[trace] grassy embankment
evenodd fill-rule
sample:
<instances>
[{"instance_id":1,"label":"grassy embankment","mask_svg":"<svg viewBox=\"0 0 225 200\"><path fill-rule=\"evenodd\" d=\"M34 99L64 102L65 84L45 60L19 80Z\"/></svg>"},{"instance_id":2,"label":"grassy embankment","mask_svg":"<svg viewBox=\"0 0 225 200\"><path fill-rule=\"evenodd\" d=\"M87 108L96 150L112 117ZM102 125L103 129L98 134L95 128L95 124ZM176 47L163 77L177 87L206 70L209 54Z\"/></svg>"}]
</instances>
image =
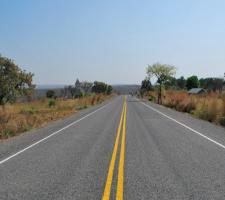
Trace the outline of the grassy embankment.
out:
<instances>
[{"instance_id":1,"label":"grassy embankment","mask_svg":"<svg viewBox=\"0 0 225 200\"><path fill-rule=\"evenodd\" d=\"M184 112L192 114L198 118L211 122L225 126L225 94L217 93L211 93L203 95L188 95L187 92L183 91L166 91L164 96L163 105L167 107L169 107L181 112ZM150 100L152 100L156 99L156 95L154 92L150 94Z\"/></svg>"},{"instance_id":2,"label":"grassy embankment","mask_svg":"<svg viewBox=\"0 0 225 200\"><path fill-rule=\"evenodd\" d=\"M51 100L45 99L37 101L26 103L16 103L12 105L9 104L4 106L0 106L0 139L8 138L12 136L18 135L20 133L30 130L30 129L40 127L51 121L59 119L70 115L74 113L79 110L86 108L90 106L98 104L111 97L112 96L100 95L93 95L85 97L78 99L73 100L71 99L65 100L61 99Z\"/></svg>"}]
</instances>

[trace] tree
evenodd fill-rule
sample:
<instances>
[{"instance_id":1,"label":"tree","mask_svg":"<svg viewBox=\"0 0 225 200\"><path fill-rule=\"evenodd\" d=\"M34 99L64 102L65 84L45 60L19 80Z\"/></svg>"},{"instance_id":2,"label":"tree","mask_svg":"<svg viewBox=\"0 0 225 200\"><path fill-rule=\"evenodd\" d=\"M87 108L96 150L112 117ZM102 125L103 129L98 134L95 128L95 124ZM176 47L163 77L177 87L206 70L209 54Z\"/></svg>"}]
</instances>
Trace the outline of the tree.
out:
<instances>
[{"instance_id":1,"label":"tree","mask_svg":"<svg viewBox=\"0 0 225 200\"><path fill-rule=\"evenodd\" d=\"M199 82L198 77L193 75L193 76L187 78L186 86L188 90L189 90L193 88L198 88L199 86Z\"/></svg>"},{"instance_id":2,"label":"tree","mask_svg":"<svg viewBox=\"0 0 225 200\"><path fill-rule=\"evenodd\" d=\"M68 86L64 86L64 88L60 90L61 96L63 96L63 98L68 98L69 94L69 91Z\"/></svg>"},{"instance_id":3,"label":"tree","mask_svg":"<svg viewBox=\"0 0 225 200\"><path fill-rule=\"evenodd\" d=\"M199 80L200 86L201 87L210 91L222 91L223 87L223 79L219 78L202 78Z\"/></svg>"},{"instance_id":4,"label":"tree","mask_svg":"<svg viewBox=\"0 0 225 200\"><path fill-rule=\"evenodd\" d=\"M69 92L71 97L74 98L75 94L75 87L74 87L71 85L69 85L68 88L68 92Z\"/></svg>"},{"instance_id":5,"label":"tree","mask_svg":"<svg viewBox=\"0 0 225 200\"><path fill-rule=\"evenodd\" d=\"M182 75L181 77L177 79L177 86L181 89L185 89L186 85L186 81L184 77Z\"/></svg>"},{"instance_id":6,"label":"tree","mask_svg":"<svg viewBox=\"0 0 225 200\"><path fill-rule=\"evenodd\" d=\"M158 95L158 103L161 104L162 104L162 86L170 77L174 76L176 72L176 68L173 66L164 64L156 63L152 65L148 65L147 70L147 74L149 77L150 79L153 75L154 76L157 78L157 83L159 84Z\"/></svg>"},{"instance_id":7,"label":"tree","mask_svg":"<svg viewBox=\"0 0 225 200\"><path fill-rule=\"evenodd\" d=\"M150 80L148 79L144 79L141 84L141 89L145 91L149 91L152 90L152 85Z\"/></svg>"},{"instance_id":8,"label":"tree","mask_svg":"<svg viewBox=\"0 0 225 200\"><path fill-rule=\"evenodd\" d=\"M76 88L74 88L74 98L79 98L83 96L83 94L81 90L82 89Z\"/></svg>"},{"instance_id":9,"label":"tree","mask_svg":"<svg viewBox=\"0 0 225 200\"><path fill-rule=\"evenodd\" d=\"M89 91L90 92L91 89L93 85L93 83L85 81L83 82L81 82L80 86L81 88L84 92L86 95Z\"/></svg>"},{"instance_id":10,"label":"tree","mask_svg":"<svg viewBox=\"0 0 225 200\"><path fill-rule=\"evenodd\" d=\"M177 87L177 79L174 77L168 77L168 81L167 79L164 84L166 89L176 89Z\"/></svg>"},{"instance_id":11,"label":"tree","mask_svg":"<svg viewBox=\"0 0 225 200\"><path fill-rule=\"evenodd\" d=\"M0 55L0 105L3 105L8 102L13 103L17 100L18 96L20 96L24 95L30 98L32 94L35 87L36 86L32 84L33 74L24 70L23 70L16 65L12 60L7 58Z\"/></svg>"},{"instance_id":12,"label":"tree","mask_svg":"<svg viewBox=\"0 0 225 200\"><path fill-rule=\"evenodd\" d=\"M48 90L46 93L46 97L49 98L54 98L55 96L55 91L53 90Z\"/></svg>"},{"instance_id":13,"label":"tree","mask_svg":"<svg viewBox=\"0 0 225 200\"><path fill-rule=\"evenodd\" d=\"M75 86L75 88L80 88L80 83L79 79L76 79Z\"/></svg>"},{"instance_id":14,"label":"tree","mask_svg":"<svg viewBox=\"0 0 225 200\"><path fill-rule=\"evenodd\" d=\"M204 78L200 78L199 81L199 85L201 88L205 88L206 86L206 80Z\"/></svg>"},{"instance_id":15,"label":"tree","mask_svg":"<svg viewBox=\"0 0 225 200\"><path fill-rule=\"evenodd\" d=\"M107 95L111 94L113 89L111 85L108 85L106 93L107 93Z\"/></svg>"},{"instance_id":16,"label":"tree","mask_svg":"<svg viewBox=\"0 0 225 200\"><path fill-rule=\"evenodd\" d=\"M76 88L76 87L72 85L67 85L69 86L65 86L64 89L61 90L61 95L65 98L70 98L74 99L75 98L79 98L83 96L83 94L80 88Z\"/></svg>"},{"instance_id":17,"label":"tree","mask_svg":"<svg viewBox=\"0 0 225 200\"><path fill-rule=\"evenodd\" d=\"M95 81L93 87L92 88L92 92L97 93L106 93L107 89L107 84L106 84L102 82Z\"/></svg>"},{"instance_id":18,"label":"tree","mask_svg":"<svg viewBox=\"0 0 225 200\"><path fill-rule=\"evenodd\" d=\"M149 91L152 90L152 85L150 80L146 78L147 79L145 79L142 81L140 91L140 95L143 97L144 94Z\"/></svg>"}]
</instances>

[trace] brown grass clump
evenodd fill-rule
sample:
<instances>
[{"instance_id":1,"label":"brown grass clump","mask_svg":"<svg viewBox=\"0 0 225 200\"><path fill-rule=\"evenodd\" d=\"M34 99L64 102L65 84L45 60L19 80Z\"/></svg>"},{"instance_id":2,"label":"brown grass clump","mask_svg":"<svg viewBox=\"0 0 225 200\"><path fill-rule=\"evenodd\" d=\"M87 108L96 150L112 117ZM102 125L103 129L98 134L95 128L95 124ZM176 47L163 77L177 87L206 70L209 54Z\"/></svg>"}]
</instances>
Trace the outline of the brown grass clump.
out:
<instances>
[{"instance_id":1,"label":"brown grass clump","mask_svg":"<svg viewBox=\"0 0 225 200\"><path fill-rule=\"evenodd\" d=\"M196 104L197 100L194 96L189 96L186 92L182 91L177 92L175 91L168 91L165 96L165 100L163 102L164 105L168 107L173 108L177 110L182 112L186 112L190 113L196 108Z\"/></svg>"},{"instance_id":2,"label":"brown grass clump","mask_svg":"<svg viewBox=\"0 0 225 200\"><path fill-rule=\"evenodd\" d=\"M0 139L2 139L10 137L31 129L32 128L36 128L42 126L47 123L51 121L59 119L63 117L68 116L74 113L78 110L83 109L88 107L102 102L111 97L109 96L103 95L92 95L78 99L74 99L62 100L64 99L49 100L47 99L35 101L27 103L18 103L11 105L0 106Z\"/></svg>"},{"instance_id":3,"label":"brown grass clump","mask_svg":"<svg viewBox=\"0 0 225 200\"><path fill-rule=\"evenodd\" d=\"M217 123L225 126L225 94L215 93L217 92L212 92L208 94L202 95L188 95L187 92L183 91L167 91L164 97L163 105L178 110L178 111L190 113L201 119L207 120L208 121Z\"/></svg>"},{"instance_id":4,"label":"brown grass clump","mask_svg":"<svg viewBox=\"0 0 225 200\"><path fill-rule=\"evenodd\" d=\"M210 98L206 98L204 99L200 99L200 100L197 105L196 109L193 114L200 118L211 122L217 122L220 117L222 117L221 106L222 106L221 102L222 103L219 99Z\"/></svg>"}]
</instances>

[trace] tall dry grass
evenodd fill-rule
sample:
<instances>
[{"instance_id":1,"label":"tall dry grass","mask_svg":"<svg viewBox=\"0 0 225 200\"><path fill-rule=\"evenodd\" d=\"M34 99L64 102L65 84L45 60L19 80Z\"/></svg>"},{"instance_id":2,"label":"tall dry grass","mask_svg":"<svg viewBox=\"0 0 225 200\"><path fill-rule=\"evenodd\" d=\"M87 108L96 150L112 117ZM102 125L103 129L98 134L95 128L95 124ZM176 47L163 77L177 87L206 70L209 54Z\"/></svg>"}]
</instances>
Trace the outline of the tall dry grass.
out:
<instances>
[{"instance_id":1,"label":"tall dry grass","mask_svg":"<svg viewBox=\"0 0 225 200\"><path fill-rule=\"evenodd\" d=\"M168 107L173 108L179 111L184 112L190 113L201 119L207 120L208 121L217 123L223 125L225 125L225 95L220 93L215 93L217 92L201 95L188 95L187 92L183 91L167 91L165 94L164 99L165 97L163 104Z\"/></svg>"},{"instance_id":2,"label":"tall dry grass","mask_svg":"<svg viewBox=\"0 0 225 200\"><path fill-rule=\"evenodd\" d=\"M9 104L4 106L0 106L0 139L2 139L10 137L26 131L32 128L36 128L42 126L50 121L51 121L68 116L77 111L102 102L111 97L109 96L103 95L93 95L85 97L78 99L71 99L65 100L61 99L51 100L46 99L27 103L18 103L11 105Z\"/></svg>"}]
</instances>

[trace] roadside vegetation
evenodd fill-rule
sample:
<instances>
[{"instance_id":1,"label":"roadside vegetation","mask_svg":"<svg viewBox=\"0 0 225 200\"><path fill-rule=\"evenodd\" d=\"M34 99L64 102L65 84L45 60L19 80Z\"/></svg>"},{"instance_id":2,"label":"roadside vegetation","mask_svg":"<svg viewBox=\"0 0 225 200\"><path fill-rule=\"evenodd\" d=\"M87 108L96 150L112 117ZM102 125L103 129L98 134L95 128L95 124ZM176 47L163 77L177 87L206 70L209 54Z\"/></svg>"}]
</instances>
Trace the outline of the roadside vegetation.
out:
<instances>
[{"instance_id":1,"label":"roadside vegetation","mask_svg":"<svg viewBox=\"0 0 225 200\"><path fill-rule=\"evenodd\" d=\"M34 98L33 94L35 90L35 86L32 82L34 74L24 71L15 64L13 60L0 56L0 140L14 136L31 129L43 126L51 121L66 117L82 109L101 103L112 96L112 86L109 85L103 82L96 81L93 83L86 81L81 82L77 79L74 85L65 86L58 95L54 89L46 91L45 97L38 98Z\"/></svg>"},{"instance_id":2,"label":"roadside vegetation","mask_svg":"<svg viewBox=\"0 0 225 200\"><path fill-rule=\"evenodd\" d=\"M50 122L70 115L82 109L101 103L107 99L111 97L111 95L99 94L94 94L82 98L72 99L47 99L32 101L28 103L22 103L8 104L3 107L0 107L0 139L2 139L10 137L29 130L35 128L42 126Z\"/></svg>"},{"instance_id":3,"label":"roadside vegetation","mask_svg":"<svg viewBox=\"0 0 225 200\"><path fill-rule=\"evenodd\" d=\"M225 126L225 83L223 78L203 78L199 79L196 75L191 76L186 79L183 76L177 79L174 77L175 73L175 68L171 66L167 65L162 65L158 63L147 67L147 78L142 81L141 88L138 95L151 101L174 109L178 111L183 112L189 113L193 115L198 118L211 122ZM203 92L199 93L193 94L189 92L192 88L201 88ZM151 83L151 79L155 75L157 82L154 84ZM163 77L164 81L163 82L159 79Z\"/></svg>"},{"instance_id":4,"label":"roadside vegetation","mask_svg":"<svg viewBox=\"0 0 225 200\"><path fill-rule=\"evenodd\" d=\"M168 90L164 90L164 95L163 93L164 99L162 105L166 106L167 107L172 108L178 111L183 112L189 113L193 115L198 118L219 124L223 126L225 126L225 95L224 93L212 92L202 95L190 95L185 91ZM156 102L157 96L157 92L151 91L153 92L149 92L147 96L149 101Z\"/></svg>"}]
</instances>

